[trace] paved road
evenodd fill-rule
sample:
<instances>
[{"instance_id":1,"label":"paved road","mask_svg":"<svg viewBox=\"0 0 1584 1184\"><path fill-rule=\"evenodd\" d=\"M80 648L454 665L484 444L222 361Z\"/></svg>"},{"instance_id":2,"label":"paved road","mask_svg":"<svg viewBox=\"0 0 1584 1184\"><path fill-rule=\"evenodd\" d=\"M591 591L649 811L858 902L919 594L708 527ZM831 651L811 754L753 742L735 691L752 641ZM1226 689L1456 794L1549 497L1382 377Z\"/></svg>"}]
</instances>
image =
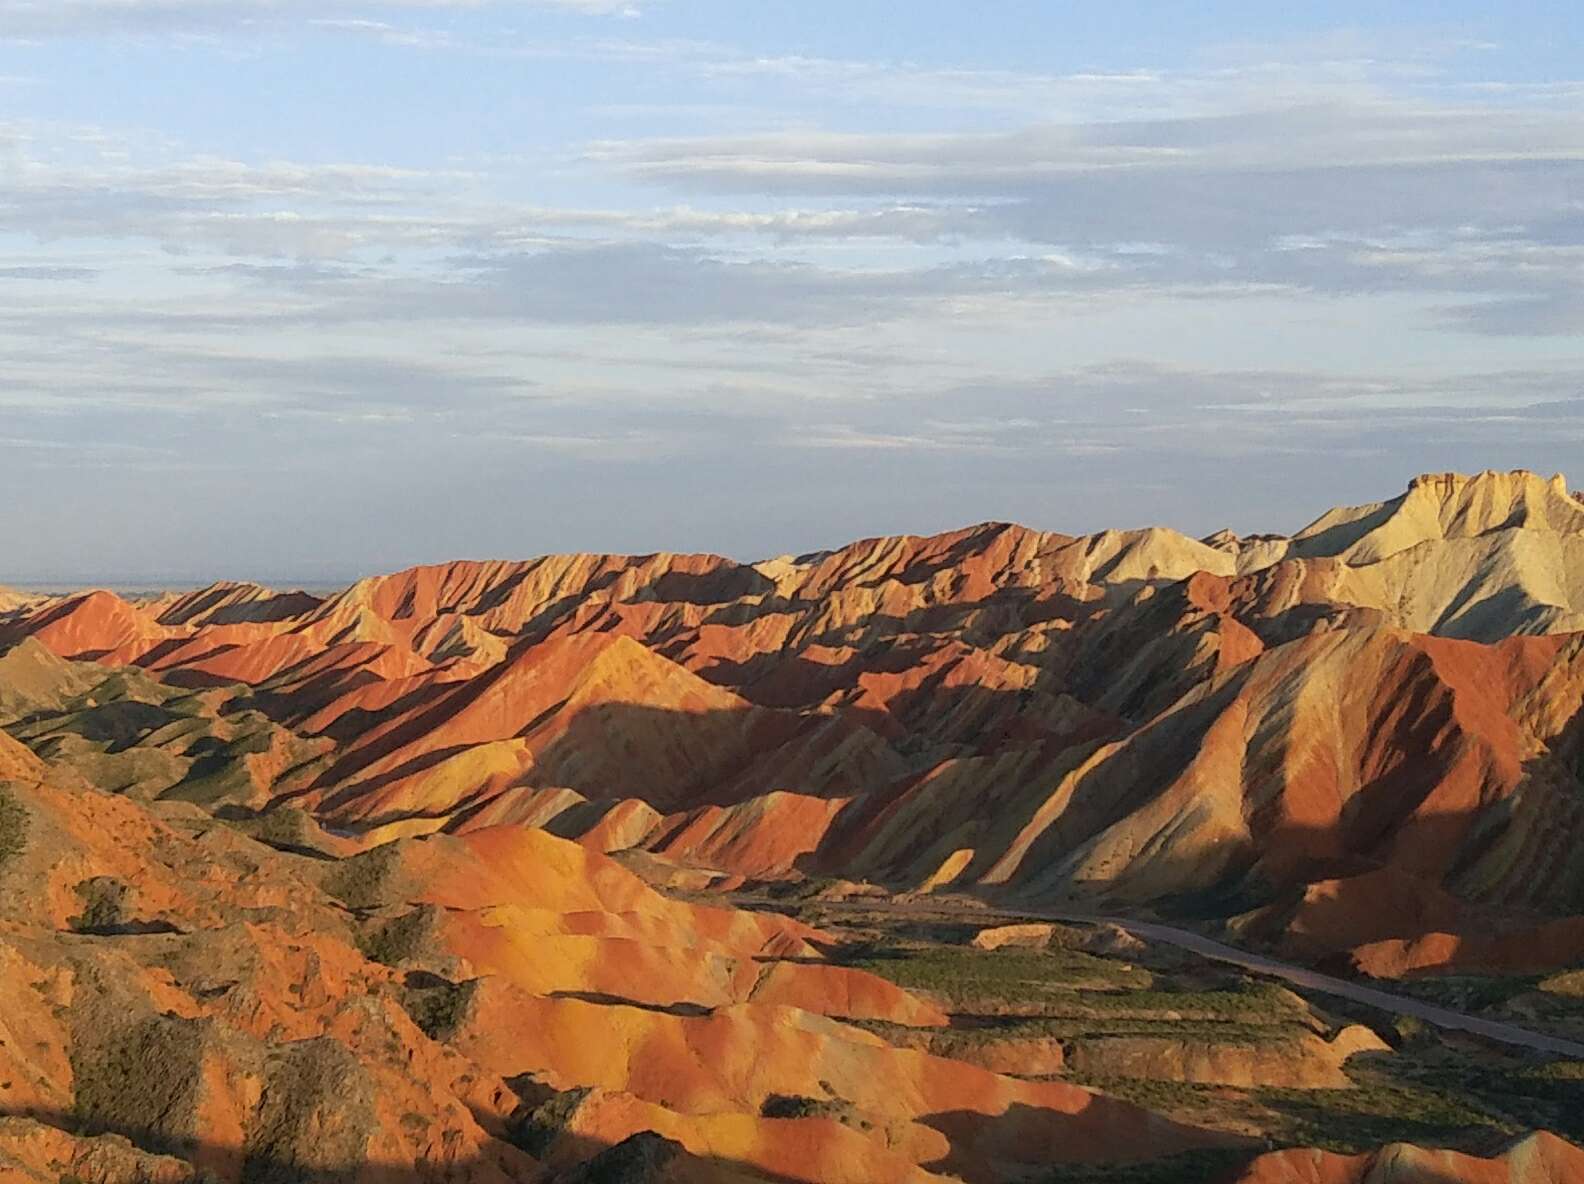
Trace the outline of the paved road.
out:
<instances>
[{"instance_id":1,"label":"paved road","mask_svg":"<svg viewBox=\"0 0 1584 1184\"><path fill-rule=\"evenodd\" d=\"M1253 954L1188 931L1157 923L1077 913L1041 911L1023 913L1020 909L1019 914L1042 920L1114 925L1144 939L1179 947L1207 958L1280 978L1296 986L1357 1002L1395 1014L1414 1017L1440 1028L1464 1031L1493 1040L1554 1055L1584 1058L1584 1044L1542 1034L1508 1023L1467 1015L1453 1010Z\"/></svg>"}]
</instances>

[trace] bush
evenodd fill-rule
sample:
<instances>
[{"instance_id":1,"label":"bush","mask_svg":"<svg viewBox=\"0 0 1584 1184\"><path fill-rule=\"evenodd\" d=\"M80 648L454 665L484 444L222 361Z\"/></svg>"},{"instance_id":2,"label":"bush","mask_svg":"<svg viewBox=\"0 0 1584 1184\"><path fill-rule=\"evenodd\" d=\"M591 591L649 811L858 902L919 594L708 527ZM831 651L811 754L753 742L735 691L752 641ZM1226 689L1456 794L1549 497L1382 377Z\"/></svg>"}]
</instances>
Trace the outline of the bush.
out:
<instances>
[{"instance_id":1,"label":"bush","mask_svg":"<svg viewBox=\"0 0 1584 1184\"><path fill-rule=\"evenodd\" d=\"M476 992L476 982L456 984L437 978L433 978L422 986L407 986L401 990L400 1002L416 1026L432 1039L443 1042L455 1034Z\"/></svg>"},{"instance_id":2,"label":"bush","mask_svg":"<svg viewBox=\"0 0 1584 1184\"><path fill-rule=\"evenodd\" d=\"M856 1130L866 1131L872 1128L872 1124L860 1116L851 1104L839 1098L819 1099L800 1095L770 1094L762 1102L760 1110L761 1117L774 1119L830 1118Z\"/></svg>"},{"instance_id":3,"label":"bush","mask_svg":"<svg viewBox=\"0 0 1584 1184\"><path fill-rule=\"evenodd\" d=\"M361 937L358 944L364 955L372 961L395 968L406 961L417 959L440 948L437 936L439 909L432 905L421 905L405 914L387 922Z\"/></svg>"},{"instance_id":4,"label":"bush","mask_svg":"<svg viewBox=\"0 0 1584 1184\"><path fill-rule=\"evenodd\" d=\"M26 810L6 788L0 786L0 873L25 850L27 841L28 818Z\"/></svg>"},{"instance_id":5,"label":"bush","mask_svg":"<svg viewBox=\"0 0 1584 1184\"><path fill-rule=\"evenodd\" d=\"M126 922L128 913L127 906L130 889L125 882L114 877L100 876L81 882L76 887L76 892L84 905L83 912L69 921L74 932L89 934L104 934L113 933Z\"/></svg>"},{"instance_id":6,"label":"bush","mask_svg":"<svg viewBox=\"0 0 1584 1184\"><path fill-rule=\"evenodd\" d=\"M398 851L396 845L388 844L340 861L324 882L324 888L332 896L353 909L367 909L377 906L381 901L382 894L398 863Z\"/></svg>"},{"instance_id":7,"label":"bush","mask_svg":"<svg viewBox=\"0 0 1584 1184\"><path fill-rule=\"evenodd\" d=\"M570 1122L583 1102L592 1092L590 1088L580 1087L559 1093L526 1114L516 1117L511 1124L510 1138L513 1143L536 1158L544 1158L556 1139Z\"/></svg>"}]
</instances>

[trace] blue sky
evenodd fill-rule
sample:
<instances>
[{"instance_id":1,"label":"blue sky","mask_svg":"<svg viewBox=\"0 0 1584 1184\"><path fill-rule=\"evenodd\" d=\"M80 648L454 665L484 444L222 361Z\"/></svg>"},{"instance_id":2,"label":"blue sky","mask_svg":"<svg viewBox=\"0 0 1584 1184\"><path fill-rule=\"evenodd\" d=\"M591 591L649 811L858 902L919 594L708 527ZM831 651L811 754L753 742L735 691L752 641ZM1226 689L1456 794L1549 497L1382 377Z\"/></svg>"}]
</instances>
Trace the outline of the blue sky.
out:
<instances>
[{"instance_id":1,"label":"blue sky","mask_svg":"<svg viewBox=\"0 0 1584 1184\"><path fill-rule=\"evenodd\" d=\"M686 1L0 0L0 582L189 580L225 576L321 582L422 561L568 550L716 550L747 558L999 517L1069 531L1162 522L1188 531L1292 529L1329 504L1389 497L1419 470L1523 467L1567 471L1584 434L1584 31L1574 5L1208 4L698 3Z\"/></svg>"}]
</instances>

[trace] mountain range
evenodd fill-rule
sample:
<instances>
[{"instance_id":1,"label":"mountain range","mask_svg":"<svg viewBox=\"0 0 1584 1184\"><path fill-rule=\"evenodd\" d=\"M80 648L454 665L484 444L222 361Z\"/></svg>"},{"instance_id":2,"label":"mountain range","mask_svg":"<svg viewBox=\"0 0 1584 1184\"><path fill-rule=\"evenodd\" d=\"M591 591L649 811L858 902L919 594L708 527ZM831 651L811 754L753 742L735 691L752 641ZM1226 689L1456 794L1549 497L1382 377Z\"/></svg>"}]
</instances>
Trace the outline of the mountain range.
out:
<instances>
[{"instance_id":1,"label":"mountain range","mask_svg":"<svg viewBox=\"0 0 1584 1184\"><path fill-rule=\"evenodd\" d=\"M1370 980L1552 974L1584 957L1584 501L1563 480L1524 472L1422 475L1390 501L1327 511L1294 535L1189 537L1161 527L1072 537L996 522L929 537L886 537L752 564L711 555L567 555L416 567L320 595L235 582L149 597L0 591L0 772L27 838L2 855L0 1177L169 1180L367 1178L414 1179L1001 1180L1083 1160L1234 1154L1247 1181L1506 1180L1584 1177L1584 1153L1548 1134L1501 1154L1394 1152L1252 1154L1248 1139L1045 1074L961 1061L930 1042L963 1019L939 997L837 956L830 928L744 903L776 895L1169 922L1304 967Z\"/></svg>"}]
</instances>

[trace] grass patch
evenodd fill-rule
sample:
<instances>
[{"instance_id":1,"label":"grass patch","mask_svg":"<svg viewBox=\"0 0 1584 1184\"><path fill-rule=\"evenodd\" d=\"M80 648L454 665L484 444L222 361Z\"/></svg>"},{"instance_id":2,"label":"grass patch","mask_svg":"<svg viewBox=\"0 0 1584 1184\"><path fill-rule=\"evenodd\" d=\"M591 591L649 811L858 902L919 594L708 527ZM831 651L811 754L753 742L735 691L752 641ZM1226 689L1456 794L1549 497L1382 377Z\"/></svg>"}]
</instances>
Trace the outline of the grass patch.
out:
<instances>
[{"instance_id":1,"label":"grass patch","mask_svg":"<svg viewBox=\"0 0 1584 1184\"><path fill-rule=\"evenodd\" d=\"M1464 1012L1480 1012L1500 1007L1515 997L1542 988L1540 976L1485 976L1449 975L1393 981L1382 984L1384 988L1395 993ZM1584 976L1580 976L1580 988L1584 990Z\"/></svg>"},{"instance_id":2,"label":"grass patch","mask_svg":"<svg viewBox=\"0 0 1584 1184\"><path fill-rule=\"evenodd\" d=\"M1542 1063L1491 1063L1466 1056L1425 1062L1399 1057L1380 1067L1393 1082L1454 1098L1470 1107L1479 1108L1488 1122L1511 1134L1533 1129L1548 1129L1576 1141L1584 1138L1584 1062L1559 1060Z\"/></svg>"},{"instance_id":3,"label":"grass patch","mask_svg":"<svg viewBox=\"0 0 1584 1184\"><path fill-rule=\"evenodd\" d=\"M1197 1150L1155 1160L1124 1164L1065 1165L1039 1178L1040 1184L1221 1184L1246 1165L1255 1153L1245 1149L1214 1148Z\"/></svg>"},{"instance_id":4,"label":"grass patch","mask_svg":"<svg viewBox=\"0 0 1584 1184\"><path fill-rule=\"evenodd\" d=\"M1266 1088L1250 1091L1253 1099L1284 1116L1283 1141L1352 1155L1392 1141L1407 1141L1430 1146L1468 1145L1469 1140L1517 1135L1519 1128L1446 1091L1424 1086L1365 1082L1352 1089L1307 1090Z\"/></svg>"},{"instance_id":5,"label":"grass patch","mask_svg":"<svg viewBox=\"0 0 1584 1184\"><path fill-rule=\"evenodd\" d=\"M1154 982L1148 971L1084 953L1062 949L1036 951L1013 949L983 951L960 947L940 946L916 949L870 950L850 960L849 964L885 978L907 989L926 991L955 1001L988 1000L1007 1002L1034 1002L1069 998L1078 986L1143 989Z\"/></svg>"},{"instance_id":6,"label":"grass patch","mask_svg":"<svg viewBox=\"0 0 1584 1184\"><path fill-rule=\"evenodd\" d=\"M1005 1005L1036 1009L1044 1021L1063 1021L1026 1034L1065 1037L1108 1035L1164 1035L1258 1044L1269 1040L1277 1029L1284 1035L1306 1017L1302 1008L1281 986L1250 979L1229 990L1170 990L1148 970L1068 949L1037 951L1007 949L988 951L942 946L917 949L870 950L848 963L883 977L903 987L940 996L961 1012L983 1005ZM984 1039L1005 1038L1006 1031L987 1027Z\"/></svg>"},{"instance_id":7,"label":"grass patch","mask_svg":"<svg viewBox=\"0 0 1584 1184\"><path fill-rule=\"evenodd\" d=\"M1210 1020L1132 1019L1036 1016L1032 1017L1009 1017L1003 1022L991 1022L971 1027L930 1030L930 1046L938 1055L953 1056L956 1050L969 1050L1009 1041L1053 1039L1065 1042L1113 1037L1142 1037L1166 1040L1257 1047L1300 1040L1308 1029L1295 1023L1258 1024ZM894 1042L918 1030L876 1020L846 1020L851 1025L861 1027Z\"/></svg>"},{"instance_id":8,"label":"grass patch","mask_svg":"<svg viewBox=\"0 0 1584 1184\"><path fill-rule=\"evenodd\" d=\"M1091 1075L1075 1075L1071 1078L1077 1083L1154 1111L1168 1114L1201 1105L1207 1092L1215 1088L1189 1083L1169 1080Z\"/></svg>"}]
</instances>

